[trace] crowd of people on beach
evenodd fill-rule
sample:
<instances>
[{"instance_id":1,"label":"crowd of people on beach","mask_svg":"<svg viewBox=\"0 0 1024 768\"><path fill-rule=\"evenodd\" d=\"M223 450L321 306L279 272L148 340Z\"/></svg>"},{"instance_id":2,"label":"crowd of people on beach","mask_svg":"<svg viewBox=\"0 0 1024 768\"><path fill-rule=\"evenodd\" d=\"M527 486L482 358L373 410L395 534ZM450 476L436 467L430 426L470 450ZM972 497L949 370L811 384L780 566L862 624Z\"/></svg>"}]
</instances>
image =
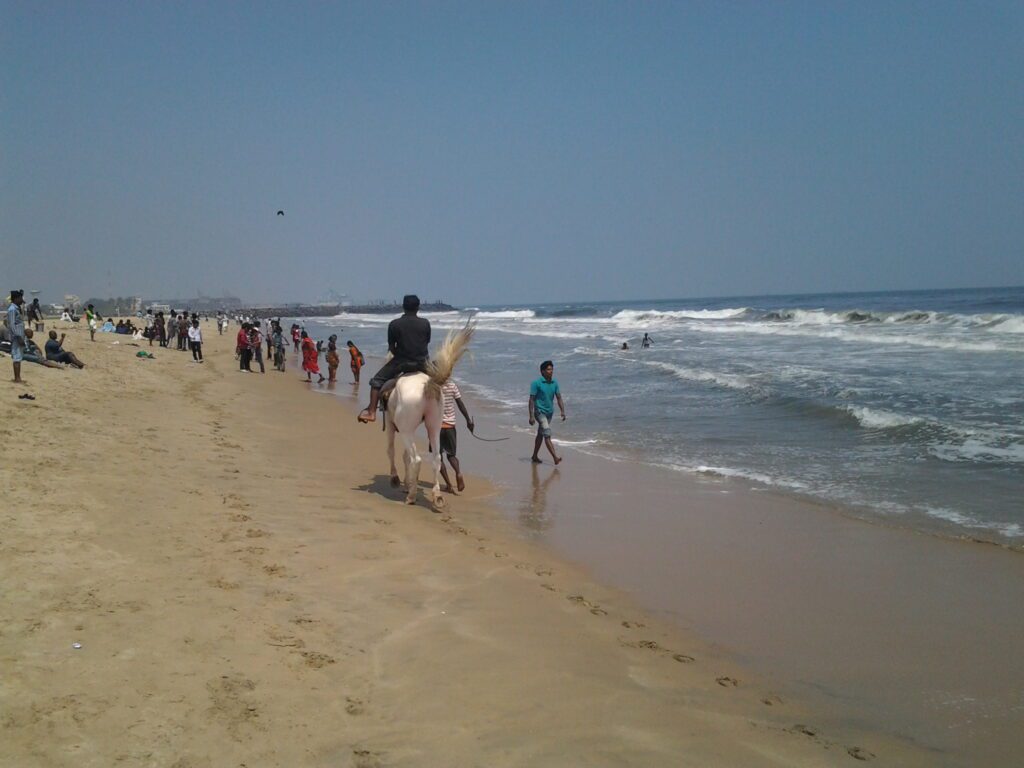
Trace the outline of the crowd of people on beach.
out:
<instances>
[{"instance_id":1,"label":"crowd of people on beach","mask_svg":"<svg viewBox=\"0 0 1024 768\"><path fill-rule=\"evenodd\" d=\"M285 332L280 319L235 315L238 326L235 349L240 371L266 373L265 356L277 372L285 372L289 342L300 359L305 382L336 382L341 360L336 333L324 341L315 341L304 327L295 321ZM33 341L34 333L44 331L43 313L37 298L26 308L23 291L14 290L11 295L0 339L0 351L9 351L14 367L14 381L22 384L21 362L29 362L51 367L85 368L85 364L65 346L66 334L51 329L43 351ZM370 403L358 416L359 422L374 422L381 403L381 391L401 374L427 370L431 332L430 320L419 316L419 298L411 294L403 300L403 315L389 323L387 334L389 358L370 381ZM131 336L134 341L145 339L162 347L191 352L194 363L204 363L201 318L198 312L147 310L139 328L132 319L103 319L91 303L85 307L84 315L92 341L97 332ZM565 407L551 359L540 364L540 376L531 383L528 401L528 423L537 428L531 461L541 464L540 451L545 448L556 465L562 462L552 441L552 425L556 403L562 420L566 419ZM461 412L471 434L476 427L455 380L450 380L442 387L443 415L439 449L442 456L442 475L448 492L464 491L465 483L457 455L456 415ZM346 342L353 384L358 385L365 359L360 349L350 340ZM216 313L217 334L224 335L232 321L225 312ZM62 320L78 321L68 308L62 314ZM321 373L320 357L323 353L328 375ZM455 474L455 484L450 481L445 461ZM645 334L642 346L648 347L652 340Z\"/></svg>"}]
</instances>

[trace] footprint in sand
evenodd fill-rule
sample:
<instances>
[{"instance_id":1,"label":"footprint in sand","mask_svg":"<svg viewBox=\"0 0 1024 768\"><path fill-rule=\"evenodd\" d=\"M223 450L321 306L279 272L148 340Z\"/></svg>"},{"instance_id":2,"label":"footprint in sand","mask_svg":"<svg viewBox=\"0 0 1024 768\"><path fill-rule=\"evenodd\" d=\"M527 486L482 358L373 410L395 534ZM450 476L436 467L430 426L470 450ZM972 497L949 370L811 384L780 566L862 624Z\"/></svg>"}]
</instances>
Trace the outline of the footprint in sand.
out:
<instances>
[{"instance_id":1,"label":"footprint in sand","mask_svg":"<svg viewBox=\"0 0 1024 768\"><path fill-rule=\"evenodd\" d=\"M245 509L249 508L250 504L237 494L227 494L222 499L222 503L234 509Z\"/></svg>"},{"instance_id":2,"label":"footprint in sand","mask_svg":"<svg viewBox=\"0 0 1024 768\"><path fill-rule=\"evenodd\" d=\"M334 658L326 654L314 651L305 651L301 654L307 666L316 669L322 668L328 665L336 663Z\"/></svg>"},{"instance_id":3,"label":"footprint in sand","mask_svg":"<svg viewBox=\"0 0 1024 768\"><path fill-rule=\"evenodd\" d=\"M589 608L590 607L595 607L581 595L569 595L565 598L569 601L575 604L582 605Z\"/></svg>"},{"instance_id":4,"label":"footprint in sand","mask_svg":"<svg viewBox=\"0 0 1024 768\"><path fill-rule=\"evenodd\" d=\"M865 761L873 759L875 755L869 751L859 747L854 746L847 749L847 753L856 760Z\"/></svg>"},{"instance_id":5,"label":"footprint in sand","mask_svg":"<svg viewBox=\"0 0 1024 768\"><path fill-rule=\"evenodd\" d=\"M353 768L381 768L383 764L382 762L383 754L363 749L353 749Z\"/></svg>"},{"instance_id":6,"label":"footprint in sand","mask_svg":"<svg viewBox=\"0 0 1024 768\"><path fill-rule=\"evenodd\" d=\"M602 608L595 606L590 609L590 613L594 615L599 616L607 615L607 611Z\"/></svg>"},{"instance_id":7,"label":"footprint in sand","mask_svg":"<svg viewBox=\"0 0 1024 768\"><path fill-rule=\"evenodd\" d=\"M246 522L252 519L249 515L242 513L232 513L229 518L233 522Z\"/></svg>"},{"instance_id":8,"label":"footprint in sand","mask_svg":"<svg viewBox=\"0 0 1024 768\"><path fill-rule=\"evenodd\" d=\"M291 623L301 626L308 625L312 625L318 623L318 621L309 617L303 616L298 616L292 619L291 618Z\"/></svg>"},{"instance_id":9,"label":"footprint in sand","mask_svg":"<svg viewBox=\"0 0 1024 768\"><path fill-rule=\"evenodd\" d=\"M727 676L724 676L716 678L716 682L721 686L726 687L738 687L738 681L734 678Z\"/></svg>"},{"instance_id":10,"label":"footprint in sand","mask_svg":"<svg viewBox=\"0 0 1024 768\"><path fill-rule=\"evenodd\" d=\"M535 575L542 577L552 576L554 572L552 570L544 568L539 568L534 571Z\"/></svg>"},{"instance_id":11,"label":"footprint in sand","mask_svg":"<svg viewBox=\"0 0 1024 768\"><path fill-rule=\"evenodd\" d=\"M283 565L275 564L263 566L262 570L267 574L273 576L284 576L286 569Z\"/></svg>"},{"instance_id":12,"label":"footprint in sand","mask_svg":"<svg viewBox=\"0 0 1024 768\"><path fill-rule=\"evenodd\" d=\"M818 730L814 727L803 724L795 724L792 728L788 729L791 733L803 735L810 737L816 737L818 734Z\"/></svg>"},{"instance_id":13,"label":"footprint in sand","mask_svg":"<svg viewBox=\"0 0 1024 768\"><path fill-rule=\"evenodd\" d=\"M246 533L246 537L251 538L257 538L269 536L272 534L260 529L255 529L249 528Z\"/></svg>"},{"instance_id":14,"label":"footprint in sand","mask_svg":"<svg viewBox=\"0 0 1024 768\"><path fill-rule=\"evenodd\" d=\"M364 703L361 699L346 696L346 704L345 709L347 713L354 716L363 714L365 708Z\"/></svg>"},{"instance_id":15,"label":"footprint in sand","mask_svg":"<svg viewBox=\"0 0 1024 768\"><path fill-rule=\"evenodd\" d=\"M642 628L646 628L645 624L640 622L622 621L621 624L624 628L631 629Z\"/></svg>"},{"instance_id":16,"label":"footprint in sand","mask_svg":"<svg viewBox=\"0 0 1024 768\"><path fill-rule=\"evenodd\" d=\"M761 703L767 706L774 706L779 705L783 703L781 698L773 694L769 694L761 699Z\"/></svg>"},{"instance_id":17,"label":"footprint in sand","mask_svg":"<svg viewBox=\"0 0 1024 768\"><path fill-rule=\"evenodd\" d=\"M546 583L544 583L540 584L540 586L545 589L552 592L558 591L556 587L550 584Z\"/></svg>"},{"instance_id":18,"label":"footprint in sand","mask_svg":"<svg viewBox=\"0 0 1024 768\"><path fill-rule=\"evenodd\" d=\"M240 584L236 582L230 582L220 578L210 582L210 585L216 588L226 590L234 590L239 588Z\"/></svg>"},{"instance_id":19,"label":"footprint in sand","mask_svg":"<svg viewBox=\"0 0 1024 768\"><path fill-rule=\"evenodd\" d=\"M374 521L377 524L381 525L388 526L392 525L392 522L384 519L379 518L375 518Z\"/></svg>"},{"instance_id":20,"label":"footprint in sand","mask_svg":"<svg viewBox=\"0 0 1024 768\"><path fill-rule=\"evenodd\" d=\"M672 654L672 658L676 661L680 663L691 663L695 661L694 657L690 656L686 654L678 653Z\"/></svg>"}]
</instances>

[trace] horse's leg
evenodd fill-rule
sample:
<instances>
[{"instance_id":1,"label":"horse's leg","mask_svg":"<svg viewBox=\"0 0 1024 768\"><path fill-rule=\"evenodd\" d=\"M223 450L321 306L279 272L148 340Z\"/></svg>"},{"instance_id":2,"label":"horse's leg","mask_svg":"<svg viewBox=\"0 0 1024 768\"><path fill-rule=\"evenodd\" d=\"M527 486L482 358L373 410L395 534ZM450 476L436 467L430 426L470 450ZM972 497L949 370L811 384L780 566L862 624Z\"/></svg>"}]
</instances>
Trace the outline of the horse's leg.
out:
<instances>
[{"instance_id":1,"label":"horse's leg","mask_svg":"<svg viewBox=\"0 0 1024 768\"><path fill-rule=\"evenodd\" d=\"M387 429L387 453L389 461L390 482L392 487L398 487L401 483L395 463L395 438L396 430L395 430L393 419L389 421Z\"/></svg>"},{"instance_id":2,"label":"horse's leg","mask_svg":"<svg viewBox=\"0 0 1024 768\"><path fill-rule=\"evenodd\" d=\"M401 437L405 451L406 459L406 488L407 492L406 503L410 505L415 504L418 490L418 482L421 459L415 444L412 431L408 431L399 433Z\"/></svg>"},{"instance_id":3,"label":"horse's leg","mask_svg":"<svg viewBox=\"0 0 1024 768\"><path fill-rule=\"evenodd\" d=\"M432 451L431 455L434 473L432 492L432 503L435 511L440 512L445 508L446 503L441 491L439 478L441 473L442 459L439 441L441 426L442 416L440 403L432 401L426 405L425 419L428 441Z\"/></svg>"}]
</instances>

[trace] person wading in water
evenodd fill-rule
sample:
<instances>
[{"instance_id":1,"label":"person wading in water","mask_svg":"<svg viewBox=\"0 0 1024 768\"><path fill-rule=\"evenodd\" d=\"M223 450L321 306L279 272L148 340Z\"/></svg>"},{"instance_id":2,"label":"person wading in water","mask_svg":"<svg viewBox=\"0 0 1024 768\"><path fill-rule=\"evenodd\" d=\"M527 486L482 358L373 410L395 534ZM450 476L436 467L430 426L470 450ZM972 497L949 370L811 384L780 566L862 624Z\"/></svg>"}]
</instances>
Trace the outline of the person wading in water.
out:
<instances>
[{"instance_id":1,"label":"person wading in water","mask_svg":"<svg viewBox=\"0 0 1024 768\"><path fill-rule=\"evenodd\" d=\"M406 295L403 300L404 314L390 323L388 327L388 347L393 357L387 362L370 381L370 401L368 407L358 415L358 421L365 423L375 421L380 392L385 383L403 373L419 371L426 372L426 365L429 355L429 345L431 334L431 327L428 320L417 315L420 304L419 298L414 295Z\"/></svg>"}]
</instances>

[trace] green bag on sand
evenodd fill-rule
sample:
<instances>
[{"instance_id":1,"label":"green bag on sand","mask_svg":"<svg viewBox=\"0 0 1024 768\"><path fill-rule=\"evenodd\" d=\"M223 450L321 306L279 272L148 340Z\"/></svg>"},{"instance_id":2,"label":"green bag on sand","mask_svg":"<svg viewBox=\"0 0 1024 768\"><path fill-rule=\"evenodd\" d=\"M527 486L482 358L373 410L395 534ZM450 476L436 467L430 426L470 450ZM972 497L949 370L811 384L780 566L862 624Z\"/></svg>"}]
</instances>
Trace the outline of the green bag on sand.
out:
<instances>
[{"instance_id":1,"label":"green bag on sand","mask_svg":"<svg viewBox=\"0 0 1024 768\"><path fill-rule=\"evenodd\" d=\"M155 356L151 353L141 350L136 353L136 357L138 358L155 359Z\"/></svg>"}]
</instances>

